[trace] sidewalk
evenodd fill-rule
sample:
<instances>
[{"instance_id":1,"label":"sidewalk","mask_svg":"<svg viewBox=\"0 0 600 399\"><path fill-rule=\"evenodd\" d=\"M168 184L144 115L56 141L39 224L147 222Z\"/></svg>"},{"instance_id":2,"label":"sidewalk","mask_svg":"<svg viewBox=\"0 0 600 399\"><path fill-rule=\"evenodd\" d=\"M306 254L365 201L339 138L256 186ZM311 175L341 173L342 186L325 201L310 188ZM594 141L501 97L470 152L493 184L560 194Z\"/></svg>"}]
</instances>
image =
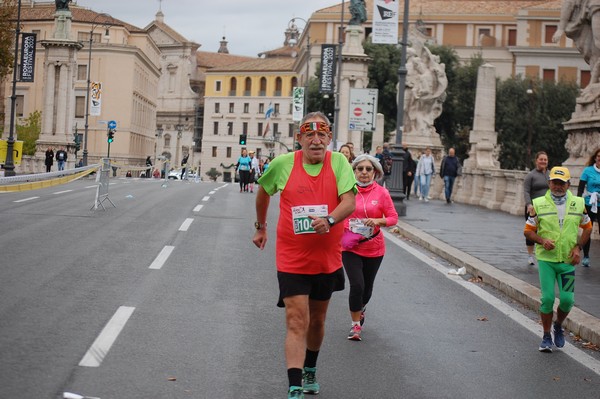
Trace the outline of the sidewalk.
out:
<instances>
[{"instance_id":1,"label":"sidewalk","mask_svg":"<svg viewBox=\"0 0 600 399\"><path fill-rule=\"evenodd\" d=\"M529 266L523 231L525 221L524 217L474 206L455 203L449 204L442 200L421 201L410 199L407 203L407 216L400 218L398 224L401 234L459 267L465 266L468 273L482 278L484 282L497 288L512 298L534 309L538 309L540 295L537 265ZM600 346L600 242L593 240L590 251L590 268L576 266L575 305L567 320L566 327L588 341ZM594 231L599 227L594 223Z\"/></svg>"}]
</instances>

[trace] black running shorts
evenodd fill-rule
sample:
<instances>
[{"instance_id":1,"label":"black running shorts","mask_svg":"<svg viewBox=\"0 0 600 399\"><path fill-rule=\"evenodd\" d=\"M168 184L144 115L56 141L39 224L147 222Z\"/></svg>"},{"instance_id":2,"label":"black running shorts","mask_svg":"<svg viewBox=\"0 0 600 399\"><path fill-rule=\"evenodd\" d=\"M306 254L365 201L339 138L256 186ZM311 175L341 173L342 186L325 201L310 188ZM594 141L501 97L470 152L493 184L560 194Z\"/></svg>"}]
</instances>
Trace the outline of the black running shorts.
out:
<instances>
[{"instance_id":1,"label":"black running shorts","mask_svg":"<svg viewBox=\"0 0 600 399\"><path fill-rule=\"evenodd\" d=\"M333 292L344 290L345 282L343 267L330 274L320 274L312 275L277 272L280 291L279 300L277 304L278 307L285 307L283 299L290 296L301 295L308 295L310 299L315 300L328 301L331 297Z\"/></svg>"}]
</instances>

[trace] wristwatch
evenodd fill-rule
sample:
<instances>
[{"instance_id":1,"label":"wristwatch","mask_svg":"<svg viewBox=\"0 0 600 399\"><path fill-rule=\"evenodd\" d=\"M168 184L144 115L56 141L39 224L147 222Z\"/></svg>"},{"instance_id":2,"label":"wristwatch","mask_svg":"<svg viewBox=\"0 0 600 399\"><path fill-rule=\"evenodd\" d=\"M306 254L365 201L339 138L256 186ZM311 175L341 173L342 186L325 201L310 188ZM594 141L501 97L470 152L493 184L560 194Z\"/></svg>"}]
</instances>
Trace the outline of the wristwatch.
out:
<instances>
[{"instance_id":1,"label":"wristwatch","mask_svg":"<svg viewBox=\"0 0 600 399\"><path fill-rule=\"evenodd\" d=\"M261 230L266 228L267 224L265 221L265 223L261 223L257 221L254 224L256 230Z\"/></svg>"},{"instance_id":2,"label":"wristwatch","mask_svg":"<svg viewBox=\"0 0 600 399\"><path fill-rule=\"evenodd\" d=\"M326 219L330 227L332 227L336 222L335 217L334 219L331 215L327 215L325 219Z\"/></svg>"}]
</instances>

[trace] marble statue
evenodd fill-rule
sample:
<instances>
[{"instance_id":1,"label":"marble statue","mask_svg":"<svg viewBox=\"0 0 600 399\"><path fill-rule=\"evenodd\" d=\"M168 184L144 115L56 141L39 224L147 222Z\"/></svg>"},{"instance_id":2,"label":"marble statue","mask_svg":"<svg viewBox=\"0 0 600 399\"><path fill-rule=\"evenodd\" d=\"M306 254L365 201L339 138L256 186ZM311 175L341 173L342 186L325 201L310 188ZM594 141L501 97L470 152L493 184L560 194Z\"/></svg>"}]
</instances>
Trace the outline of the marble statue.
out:
<instances>
[{"instance_id":1,"label":"marble statue","mask_svg":"<svg viewBox=\"0 0 600 399\"><path fill-rule=\"evenodd\" d=\"M352 16L349 22L349 25L360 25L365 22L366 22L367 18L366 8L364 0L351 0L349 8Z\"/></svg>"},{"instance_id":2,"label":"marble statue","mask_svg":"<svg viewBox=\"0 0 600 399\"><path fill-rule=\"evenodd\" d=\"M563 0L558 28L553 37L553 42L558 42L563 34L574 41L575 45L583 56L585 61L590 65L591 73L590 86L599 82L600 72L600 0Z\"/></svg>"},{"instance_id":3,"label":"marble statue","mask_svg":"<svg viewBox=\"0 0 600 399\"><path fill-rule=\"evenodd\" d=\"M444 64L439 62L439 56L432 54L426 46L418 46L416 50L414 46L407 49L407 57L406 66L407 70L405 94L404 123L404 131L408 133L415 133L419 135L429 136L435 134L434 120L442 114L442 105L446 98L446 91L448 84Z\"/></svg>"}]
</instances>

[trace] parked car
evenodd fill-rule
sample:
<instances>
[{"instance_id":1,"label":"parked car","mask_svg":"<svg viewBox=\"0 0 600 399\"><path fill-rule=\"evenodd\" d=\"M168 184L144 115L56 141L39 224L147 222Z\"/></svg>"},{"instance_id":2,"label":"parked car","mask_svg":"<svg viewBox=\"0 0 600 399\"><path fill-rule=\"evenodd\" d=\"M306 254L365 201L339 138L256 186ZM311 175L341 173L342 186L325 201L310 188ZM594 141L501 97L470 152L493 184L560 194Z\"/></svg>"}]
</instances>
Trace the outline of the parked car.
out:
<instances>
[{"instance_id":1,"label":"parked car","mask_svg":"<svg viewBox=\"0 0 600 399\"><path fill-rule=\"evenodd\" d=\"M168 175L168 179L177 180L181 180L181 169L175 169L170 171ZM192 180L197 178L197 175L195 171L186 170L187 178Z\"/></svg>"}]
</instances>

